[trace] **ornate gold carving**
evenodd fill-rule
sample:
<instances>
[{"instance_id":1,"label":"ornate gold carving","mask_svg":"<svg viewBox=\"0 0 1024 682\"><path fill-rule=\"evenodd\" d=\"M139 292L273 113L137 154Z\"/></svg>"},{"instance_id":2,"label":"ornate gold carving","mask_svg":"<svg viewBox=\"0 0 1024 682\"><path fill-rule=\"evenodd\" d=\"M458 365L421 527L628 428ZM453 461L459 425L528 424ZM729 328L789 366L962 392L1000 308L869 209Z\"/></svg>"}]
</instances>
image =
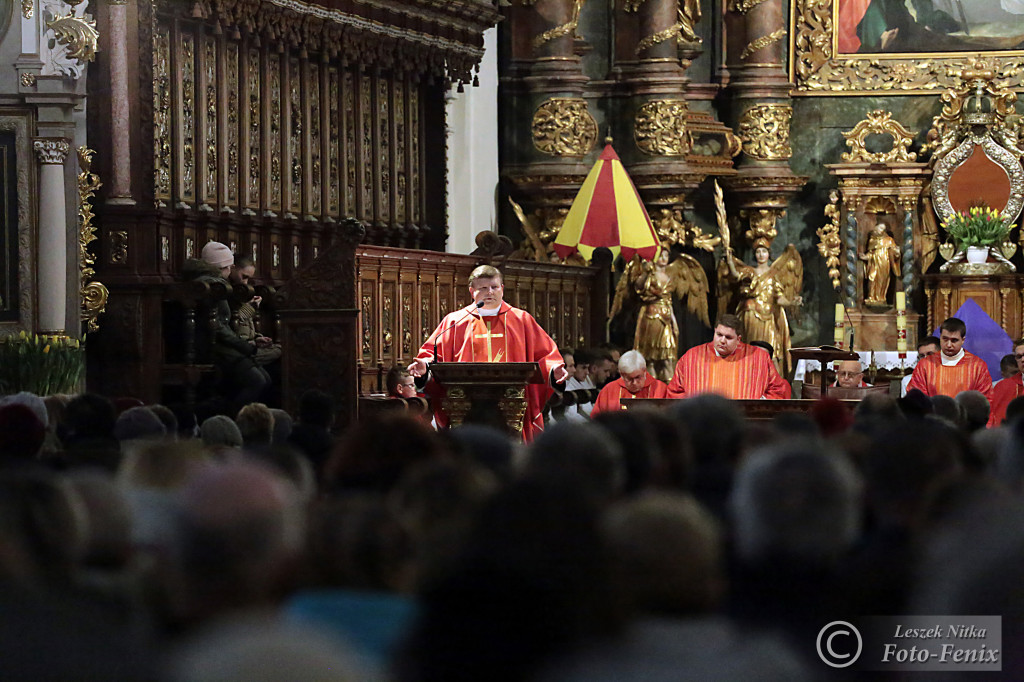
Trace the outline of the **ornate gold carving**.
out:
<instances>
[{"instance_id":1,"label":"ornate gold carving","mask_svg":"<svg viewBox=\"0 0 1024 682\"><path fill-rule=\"evenodd\" d=\"M689 152L692 145L686 125L687 105L685 100L657 100L644 103L637 113L634 126L634 136L637 147L646 154L666 156L682 156Z\"/></svg>"},{"instance_id":2,"label":"ornate gold carving","mask_svg":"<svg viewBox=\"0 0 1024 682\"><path fill-rule=\"evenodd\" d=\"M202 201L208 204L217 203L217 194L218 172L217 164L218 152L218 134L217 59L216 42L214 38L208 36L203 39L203 48L202 59L205 100L205 128L204 133L205 163Z\"/></svg>"},{"instance_id":3,"label":"ornate gold carving","mask_svg":"<svg viewBox=\"0 0 1024 682\"><path fill-rule=\"evenodd\" d=\"M328 71L328 199L327 213L332 216L339 216L341 204L340 152L339 147L341 140L341 129L339 103L340 91L340 82L338 70L332 67Z\"/></svg>"},{"instance_id":4,"label":"ornate gold carving","mask_svg":"<svg viewBox=\"0 0 1024 682\"><path fill-rule=\"evenodd\" d=\"M194 41L191 35L186 34L181 36L179 68L181 75L181 114L182 140L180 182L181 182L180 197L184 202L195 197L195 182L194 178L195 166L195 86Z\"/></svg>"},{"instance_id":5,"label":"ornate gold carving","mask_svg":"<svg viewBox=\"0 0 1024 682\"><path fill-rule=\"evenodd\" d=\"M310 137L309 141L310 183L308 199L309 212L318 219L322 211L322 162L320 106L321 106L320 67L316 64L310 62L307 95L309 103L309 123Z\"/></svg>"},{"instance_id":6,"label":"ornate gold carving","mask_svg":"<svg viewBox=\"0 0 1024 682\"><path fill-rule=\"evenodd\" d=\"M378 138L378 151L379 179L377 193L379 204L377 216L380 221L387 223L390 219L390 192L392 180L391 171L391 136L390 132L391 114L391 99L387 80L380 78L377 84Z\"/></svg>"},{"instance_id":7,"label":"ornate gold carving","mask_svg":"<svg viewBox=\"0 0 1024 682\"><path fill-rule=\"evenodd\" d=\"M393 282L387 288L382 297L381 320L381 353L386 355L391 353L393 345L392 316L393 304Z\"/></svg>"},{"instance_id":8,"label":"ornate gold carving","mask_svg":"<svg viewBox=\"0 0 1024 682\"><path fill-rule=\"evenodd\" d=\"M411 327L412 321L412 286L409 284L404 284L402 294L402 310L401 353L403 358L411 356L413 340Z\"/></svg>"},{"instance_id":9,"label":"ornate gold carving","mask_svg":"<svg viewBox=\"0 0 1024 682\"><path fill-rule=\"evenodd\" d=\"M407 207L407 176L406 167L407 135L405 99L405 82L399 80L394 83L394 108L393 113L395 148L395 163L394 174L395 196L395 222L403 226L407 221L408 216Z\"/></svg>"},{"instance_id":10,"label":"ornate gold carving","mask_svg":"<svg viewBox=\"0 0 1024 682\"><path fill-rule=\"evenodd\" d=\"M343 79L344 150L345 176L344 209L345 215L354 215L356 211L357 181L356 130L355 95L355 84L353 74L349 71L344 71Z\"/></svg>"},{"instance_id":11,"label":"ornate gold carving","mask_svg":"<svg viewBox=\"0 0 1024 682\"><path fill-rule=\"evenodd\" d=\"M300 265L300 248L298 244L293 244L292 255L292 264L294 269L299 269Z\"/></svg>"},{"instance_id":12,"label":"ornate gold carving","mask_svg":"<svg viewBox=\"0 0 1024 682\"><path fill-rule=\"evenodd\" d=\"M248 92L249 103L248 148L249 158L246 197L246 205L252 211L260 206L262 159L260 143L262 127L260 52L254 48L248 51L247 70Z\"/></svg>"},{"instance_id":13,"label":"ornate gold carving","mask_svg":"<svg viewBox=\"0 0 1024 682\"><path fill-rule=\"evenodd\" d=\"M281 265L281 252L279 243L273 242L272 245L272 260L271 264L273 269L278 269Z\"/></svg>"},{"instance_id":14,"label":"ornate gold carving","mask_svg":"<svg viewBox=\"0 0 1024 682\"><path fill-rule=\"evenodd\" d=\"M163 205L164 201L171 199L171 156L172 152L171 111L171 88L170 71L171 53L170 30L160 25L154 27L152 42L153 110L154 195L158 205Z\"/></svg>"},{"instance_id":15,"label":"ornate gold carving","mask_svg":"<svg viewBox=\"0 0 1024 682\"><path fill-rule=\"evenodd\" d=\"M581 10L585 0L573 0L573 8L569 21L544 32L536 37L533 42L534 49L539 48L548 42L567 35L574 35L577 28Z\"/></svg>"},{"instance_id":16,"label":"ornate gold carving","mask_svg":"<svg viewBox=\"0 0 1024 682\"><path fill-rule=\"evenodd\" d=\"M373 311L372 302L372 295L362 295L362 352L364 359L369 359L372 349L372 315Z\"/></svg>"},{"instance_id":17,"label":"ornate gold carving","mask_svg":"<svg viewBox=\"0 0 1024 682\"><path fill-rule=\"evenodd\" d=\"M787 33L786 29L779 29L769 34L760 37L745 46L740 56L741 60L745 59L755 53L770 46L786 37Z\"/></svg>"},{"instance_id":18,"label":"ornate gold carving","mask_svg":"<svg viewBox=\"0 0 1024 682\"><path fill-rule=\"evenodd\" d=\"M270 153L269 206L271 211L281 210L282 200L282 185L283 187L281 150L282 144L282 97L280 59L278 55L272 54L267 56L269 91L270 127L268 144Z\"/></svg>"},{"instance_id":19,"label":"ornate gold carving","mask_svg":"<svg viewBox=\"0 0 1024 682\"><path fill-rule=\"evenodd\" d=\"M728 8L731 11L738 12L742 14L745 14L755 7L766 1L764 0L730 0Z\"/></svg>"},{"instance_id":20,"label":"ornate gold carving","mask_svg":"<svg viewBox=\"0 0 1024 682\"><path fill-rule=\"evenodd\" d=\"M289 136L289 164L290 168L289 177L290 188L289 197L289 211L297 214L302 212L303 170L303 131L304 119L301 94L301 73L300 62L296 57L287 61L289 73L289 115L290 119Z\"/></svg>"},{"instance_id":21,"label":"ornate gold carving","mask_svg":"<svg viewBox=\"0 0 1024 682\"><path fill-rule=\"evenodd\" d=\"M868 113L867 118L859 122L852 130L842 133L850 151L842 153L842 160L854 162L882 163L897 162L914 162L917 154L908 150L915 136L900 123L892 118L891 112L878 109ZM866 148L866 140L869 135L889 135L892 139L892 148L885 152L869 152Z\"/></svg>"},{"instance_id":22,"label":"ornate gold carving","mask_svg":"<svg viewBox=\"0 0 1024 682\"><path fill-rule=\"evenodd\" d=\"M238 206L239 138L239 96L240 91L239 74L239 49L236 43L229 42L225 49L225 64L227 95L226 111L227 125L226 131L227 141L226 185L224 195L229 205Z\"/></svg>"},{"instance_id":23,"label":"ornate gold carving","mask_svg":"<svg viewBox=\"0 0 1024 682\"><path fill-rule=\"evenodd\" d=\"M33 18L34 14L34 0L21 0L21 9L22 15L24 19L29 20Z\"/></svg>"},{"instance_id":24,"label":"ornate gold carving","mask_svg":"<svg viewBox=\"0 0 1024 682\"><path fill-rule=\"evenodd\" d=\"M690 43L700 44L703 40L694 32L693 25L701 20L701 12L699 3L694 0L686 0L678 10L678 21L670 27L661 31L645 37L638 44L634 52L638 56L652 47L673 38Z\"/></svg>"},{"instance_id":25,"label":"ornate gold carving","mask_svg":"<svg viewBox=\"0 0 1024 682\"><path fill-rule=\"evenodd\" d=\"M739 121L739 135L743 141L743 151L750 157L763 160L789 159L792 155L790 144L790 124L793 112L792 107L785 105L760 105L751 108L744 112Z\"/></svg>"},{"instance_id":26,"label":"ornate gold carving","mask_svg":"<svg viewBox=\"0 0 1024 682\"><path fill-rule=\"evenodd\" d=\"M414 224L419 224L421 216L421 189L422 183L420 161L420 92L418 88L412 86L409 91L410 131L410 157L411 175L409 183L409 199L411 219Z\"/></svg>"},{"instance_id":27,"label":"ornate gold carving","mask_svg":"<svg viewBox=\"0 0 1024 682\"><path fill-rule=\"evenodd\" d=\"M98 33L95 20L77 17L72 15L64 16L57 15L54 19L46 22L46 27L54 31L55 39L58 44L67 46L67 58L77 60L81 65L93 61L98 47Z\"/></svg>"},{"instance_id":28,"label":"ornate gold carving","mask_svg":"<svg viewBox=\"0 0 1024 682\"><path fill-rule=\"evenodd\" d=\"M793 11L794 39L794 53L790 60L792 75L798 93L836 95L883 91L905 94L935 91L955 84L964 70L969 68L975 57L969 53L951 53L920 55L896 55L881 59L879 54L838 55L834 53L836 23L833 14L834 0L795 0ZM993 59L996 71L1001 74L1007 87L1020 88L1024 83L1024 57L1018 52Z\"/></svg>"},{"instance_id":29,"label":"ornate gold carving","mask_svg":"<svg viewBox=\"0 0 1024 682\"><path fill-rule=\"evenodd\" d=\"M362 215L365 220L373 220L374 183L373 172L373 127L374 121L372 96L373 92L371 76L363 74L360 79L360 93L359 104L361 115L361 143L362 194L363 200Z\"/></svg>"},{"instance_id":30,"label":"ornate gold carving","mask_svg":"<svg viewBox=\"0 0 1024 682\"><path fill-rule=\"evenodd\" d=\"M81 319L86 325L86 333L97 331L99 327L97 318L105 309L109 293L106 287L98 281L90 281L95 273L94 267L95 259L88 249L89 244L97 239L96 233L97 229L92 223L94 216L91 205L91 201L102 184L97 174L91 172L91 159L94 151L82 146L77 149L78 161L81 171L78 176L79 206L79 255L82 287L80 291L81 299Z\"/></svg>"},{"instance_id":31,"label":"ornate gold carving","mask_svg":"<svg viewBox=\"0 0 1024 682\"><path fill-rule=\"evenodd\" d=\"M195 239L189 235L185 240L185 258L194 258L196 253L195 248Z\"/></svg>"},{"instance_id":32,"label":"ornate gold carving","mask_svg":"<svg viewBox=\"0 0 1024 682\"><path fill-rule=\"evenodd\" d=\"M837 192L833 190L829 196L829 202L825 207L825 216L830 220L827 224L819 228L816 232L820 240L818 247L819 253L825 258L833 288L838 292L841 286L839 269L840 263L839 256L841 251L842 243L840 236L840 220L839 197Z\"/></svg>"},{"instance_id":33,"label":"ornate gold carving","mask_svg":"<svg viewBox=\"0 0 1024 682\"><path fill-rule=\"evenodd\" d=\"M539 106L534 115L531 128L535 147L543 153L556 156L582 157L592 149L597 139L598 131L596 122L587 109L586 100L573 98L554 98L546 101Z\"/></svg>"},{"instance_id":34,"label":"ornate gold carving","mask_svg":"<svg viewBox=\"0 0 1024 682\"><path fill-rule=\"evenodd\" d=\"M128 257L128 231L114 231L110 233L110 252L109 259L111 264L126 264Z\"/></svg>"},{"instance_id":35,"label":"ornate gold carving","mask_svg":"<svg viewBox=\"0 0 1024 682\"><path fill-rule=\"evenodd\" d=\"M36 74L29 72L23 72L20 77L20 81L22 86L27 87L31 87L35 86L36 82Z\"/></svg>"}]
</instances>

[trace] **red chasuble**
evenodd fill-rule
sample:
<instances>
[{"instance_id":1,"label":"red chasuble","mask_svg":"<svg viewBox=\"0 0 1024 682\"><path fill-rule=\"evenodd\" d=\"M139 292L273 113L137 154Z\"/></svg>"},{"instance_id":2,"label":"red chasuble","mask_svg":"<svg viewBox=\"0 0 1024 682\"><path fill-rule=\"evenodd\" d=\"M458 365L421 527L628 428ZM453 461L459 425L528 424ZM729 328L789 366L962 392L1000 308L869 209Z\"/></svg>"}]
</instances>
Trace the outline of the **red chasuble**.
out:
<instances>
[{"instance_id":1,"label":"red chasuble","mask_svg":"<svg viewBox=\"0 0 1024 682\"><path fill-rule=\"evenodd\" d=\"M938 353L919 360L907 388L907 392L916 388L928 396L943 395L954 397L960 392L968 390L977 390L984 394L991 402L993 389L990 372L984 361L969 352L964 351L964 356L956 365L946 366L941 364L941 354Z\"/></svg>"},{"instance_id":2,"label":"red chasuble","mask_svg":"<svg viewBox=\"0 0 1024 682\"><path fill-rule=\"evenodd\" d=\"M734 352L725 358L718 357L711 342L692 348L681 357L676 366L673 378L668 387L668 396L673 398L690 397L703 393L716 393L731 399L788 399L791 395L791 387L778 373L768 353L762 349L743 343L739 344Z\"/></svg>"},{"instance_id":3,"label":"red chasuble","mask_svg":"<svg viewBox=\"0 0 1024 682\"><path fill-rule=\"evenodd\" d=\"M502 302L497 316L482 316L474 305L448 314L423 345L415 357L429 363L435 360L443 362L538 362L543 376L548 378L551 372L564 363L555 343L530 314ZM524 419L523 438L529 443L543 428L542 408L553 390L547 385L528 384L527 389L527 411ZM442 390L431 381L426 389L435 407L435 421L441 429L449 424L447 417L440 409Z\"/></svg>"},{"instance_id":4,"label":"red chasuble","mask_svg":"<svg viewBox=\"0 0 1024 682\"><path fill-rule=\"evenodd\" d=\"M591 413L591 417L596 416L599 412L623 409L620 400L624 398L637 398L641 399L652 398L667 398L667 385L647 373L644 386L635 394L629 392L625 385L624 380L620 378L610 383L601 389Z\"/></svg>"},{"instance_id":5,"label":"red chasuble","mask_svg":"<svg viewBox=\"0 0 1024 682\"><path fill-rule=\"evenodd\" d=\"M991 401L991 413L988 427L1000 426L1005 418L1008 404L1016 398L1024 395L1024 375L1016 374L997 383L993 386Z\"/></svg>"}]
</instances>

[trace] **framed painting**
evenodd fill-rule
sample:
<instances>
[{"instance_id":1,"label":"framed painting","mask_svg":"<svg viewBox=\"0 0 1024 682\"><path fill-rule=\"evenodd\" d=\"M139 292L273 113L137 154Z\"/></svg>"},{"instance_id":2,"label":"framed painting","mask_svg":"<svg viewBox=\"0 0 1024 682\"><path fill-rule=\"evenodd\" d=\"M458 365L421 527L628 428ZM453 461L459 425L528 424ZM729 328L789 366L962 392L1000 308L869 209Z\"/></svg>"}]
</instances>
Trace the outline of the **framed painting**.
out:
<instances>
[{"instance_id":1,"label":"framed painting","mask_svg":"<svg viewBox=\"0 0 1024 682\"><path fill-rule=\"evenodd\" d=\"M1024 88L1024 0L791 0L790 12L791 30L790 74L797 95L885 94L917 94L941 90L956 84L961 71L981 58L1002 77L1001 83L1015 89Z\"/></svg>"}]
</instances>

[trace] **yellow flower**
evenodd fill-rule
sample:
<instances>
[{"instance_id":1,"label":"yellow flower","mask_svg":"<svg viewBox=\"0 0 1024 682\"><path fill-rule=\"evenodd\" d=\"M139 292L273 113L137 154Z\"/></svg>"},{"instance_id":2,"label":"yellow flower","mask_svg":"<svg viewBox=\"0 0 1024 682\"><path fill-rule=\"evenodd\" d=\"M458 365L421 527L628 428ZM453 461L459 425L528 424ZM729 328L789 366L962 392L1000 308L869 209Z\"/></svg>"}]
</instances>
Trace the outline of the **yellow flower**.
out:
<instances>
[{"instance_id":1,"label":"yellow flower","mask_svg":"<svg viewBox=\"0 0 1024 682\"><path fill-rule=\"evenodd\" d=\"M24 341L27 337L25 330L21 330L19 334L19 338Z\"/></svg>"},{"instance_id":2,"label":"yellow flower","mask_svg":"<svg viewBox=\"0 0 1024 682\"><path fill-rule=\"evenodd\" d=\"M44 349L42 353L46 354L48 353L50 349L50 346L51 345L47 344Z\"/></svg>"}]
</instances>

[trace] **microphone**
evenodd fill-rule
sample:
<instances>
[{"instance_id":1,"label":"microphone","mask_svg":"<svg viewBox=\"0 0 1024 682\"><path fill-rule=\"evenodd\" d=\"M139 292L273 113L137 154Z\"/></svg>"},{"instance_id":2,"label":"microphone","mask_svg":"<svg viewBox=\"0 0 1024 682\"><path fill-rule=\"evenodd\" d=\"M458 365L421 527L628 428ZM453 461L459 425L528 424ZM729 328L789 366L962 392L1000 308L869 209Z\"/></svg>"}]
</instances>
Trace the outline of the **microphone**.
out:
<instances>
[{"instance_id":1,"label":"microphone","mask_svg":"<svg viewBox=\"0 0 1024 682\"><path fill-rule=\"evenodd\" d=\"M473 303L475 307L466 311L463 317L454 321L439 335L435 339L433 350L433 359L432 364L438 362L438 345L442 338L453 329L462 321L471 315L474 311L482 308L486 302L483 301Z\"/></svg>"}]
</instances>

